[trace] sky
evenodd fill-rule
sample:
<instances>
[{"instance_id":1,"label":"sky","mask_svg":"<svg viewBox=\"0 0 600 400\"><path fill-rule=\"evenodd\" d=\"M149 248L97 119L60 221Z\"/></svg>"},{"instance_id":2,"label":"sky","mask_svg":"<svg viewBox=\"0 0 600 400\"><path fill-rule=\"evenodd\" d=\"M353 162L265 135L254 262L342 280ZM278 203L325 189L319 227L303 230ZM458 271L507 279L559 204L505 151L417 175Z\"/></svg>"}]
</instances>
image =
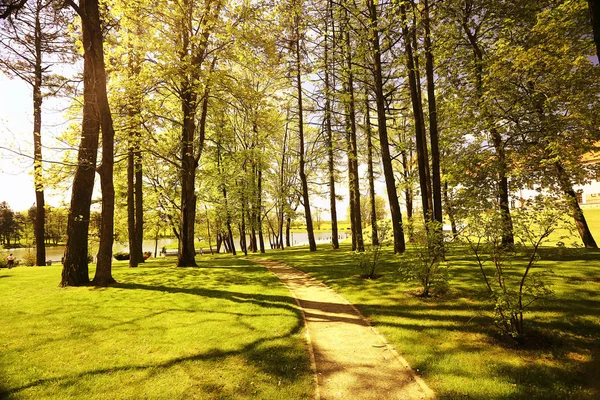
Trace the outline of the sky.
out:
<instances>
[{"instance_id":1,"label":"sky","mask_svg":"<svg viewBox=\"0 0 600 400\"><path fill-rule=\"evenodd\" d=\"M30 86L19 79L11 79L0 71L0 201L6 201L15 212L25 210L35 203L35 196L32 171L33 171L33 163L31 157L33 153L33 120L32 91ZM43 109L42 143L46 146L54 141L52 139L62 132L66 125L63 118L62 112L58 111L65 103L56 99L46 99ZM50 205L57 206L63 199L63 195L47 191L46 196L46 202Z\"/></svg>"}]
</instances>

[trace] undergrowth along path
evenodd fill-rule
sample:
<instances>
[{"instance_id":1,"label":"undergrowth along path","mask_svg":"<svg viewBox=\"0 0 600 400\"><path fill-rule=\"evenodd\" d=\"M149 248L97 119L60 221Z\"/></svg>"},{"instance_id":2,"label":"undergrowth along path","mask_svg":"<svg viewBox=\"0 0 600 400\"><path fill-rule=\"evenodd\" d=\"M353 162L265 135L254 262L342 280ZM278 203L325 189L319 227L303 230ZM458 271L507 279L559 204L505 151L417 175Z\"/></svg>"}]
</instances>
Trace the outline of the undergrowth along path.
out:
<instances>
[{"instance_id":1,"label":"undergrowth along path","mask_svg":"<svg viewBox=\"0 0 600 400\"><path fill-rule=\"evenodd\" d=\"M311 350L311 356L317 376L317 390L316 397L324 400L330 399L435 399L434 393L418 375L412 370L406 361L364 317L355 307L329 287L295 268L276 262L264 260L255 260L270 270L290 289L303 313L308 333Z\"/></svg>"}]
</instances>

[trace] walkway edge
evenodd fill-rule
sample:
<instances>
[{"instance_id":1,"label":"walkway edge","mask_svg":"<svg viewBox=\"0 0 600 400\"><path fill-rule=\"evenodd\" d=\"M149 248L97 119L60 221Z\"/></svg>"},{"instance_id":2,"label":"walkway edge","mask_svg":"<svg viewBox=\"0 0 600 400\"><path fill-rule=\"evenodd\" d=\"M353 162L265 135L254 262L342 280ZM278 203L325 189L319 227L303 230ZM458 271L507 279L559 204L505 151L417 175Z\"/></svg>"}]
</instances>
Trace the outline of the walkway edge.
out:
<instances>
[{"instance_id":1,"label":"walkway edge","mask_svg":"<svg viewBox=\"0 0 600 400\"><path fill-rule=\"evenodd\" d=\"M276 260L272 260L254 259L253 261L265 267L275 275L278 276L267 264L263 264L262 261L275 263L295 270L307 276L313 282L330 290L344 303L350 306L356 312L359 317L379 338L384 345L394 356L407 371L427 396L432 399L437 399L435 393L416 372L412 369L407 361L397 350L362 313L357 307L336 291L321 281L294 267ZM315 378L317 383L316 392L316 400L320 399L318 384L318 380L315 357L313 347L308 330L306 322L306 316L304 310L295 294L285 282L281 281L288 289L294 298L302 313L304 320L304 324L306 331L306 336L309 343L309 355L311 359L311 366L315 374Z\"/></svg>"},{"instance_id":2,"label":"walkway edge","mask_svg":"<svg viewBox=\"0 0 600 400\"><path fill-rule=\"evenodd\" d=\"M310 334L307 324L306 320L306 315L304 309L301 305L299 300L296 295L286 283L281 280L280 281L288 290L291 293L302 316L305 333L305 339L307 343L311 367L313 373L313 377L315 382L315 392L314 399L319 400L321 399L319 387L318 374L316 365L316 361L314 353L313 345ZM270 266L262 263L264 261L269 261L267 260L258 259L254 259L250 260L266 268L274 275L279 279L278 275L272 271ZM281 265L288 265L275 261Z\"/></svg>"}]
</instances>

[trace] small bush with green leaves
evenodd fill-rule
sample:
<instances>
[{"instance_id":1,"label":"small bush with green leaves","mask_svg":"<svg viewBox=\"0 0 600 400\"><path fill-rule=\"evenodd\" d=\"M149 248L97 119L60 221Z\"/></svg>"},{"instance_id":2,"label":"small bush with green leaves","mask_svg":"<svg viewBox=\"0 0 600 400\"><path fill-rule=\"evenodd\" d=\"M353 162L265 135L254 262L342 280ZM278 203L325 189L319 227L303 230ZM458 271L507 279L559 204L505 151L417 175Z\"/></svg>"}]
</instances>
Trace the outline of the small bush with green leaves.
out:
<instances>
[{"instance_id":1,"label":"small bush with green leaves","mask_svg":"<svg viewBox=\"0 0 600 400\"><path fill-rule=\"evenodd\" d=\"M379 261L382 247L389 244L389 235L391 228L389 222L383 221L378 223L377 231L378 237L377 244L368 244L365 248L365 252L355 252L354 256L356 264L361 273L361 277L368 279L377 279L376 270ZM365 242L372 243L371 236L372 232L365 232L363 236L365 238Z\"/></svg>"},{"instance_id":2,"label":"small bush with green leaves","mask_svg":"<svg viewBox=\"0 0 600 400\"><path fill-rule=\"evenodd\" d=\"M430 221L426 226L414 231L414 247L404 254L398 270L403 279L409 281L416 281L420 282L422 289L419 296L427 297L432 294L441 295L445 294L448 289L449 272L448 271L449 265L445 259L445 246L443 233L441 224L436 221Z\"/></svg>"},{"instance_id":3,"label":"small bush with green leaves","mask_svg":"<svg viewBox=\"0 0 600 400\"><path fill-rule=\"evenodd\" d=\"M547 279L552 270L537 270L536 264L539 259L539 248L555 230L569 228L570 224L567 216L565 203L555 199L540 196L523 208L513 213L512 218L515 237L520 243L519 247L525 256L524 258L502 243L504 233L502 216L498 210L487 210L470 219L464 236L475 258L491 298L495 303L496 324L502 333L510 336L519 343L524 342L524 312L534 302L553 293Z\"/></svg>"}]
</instances>

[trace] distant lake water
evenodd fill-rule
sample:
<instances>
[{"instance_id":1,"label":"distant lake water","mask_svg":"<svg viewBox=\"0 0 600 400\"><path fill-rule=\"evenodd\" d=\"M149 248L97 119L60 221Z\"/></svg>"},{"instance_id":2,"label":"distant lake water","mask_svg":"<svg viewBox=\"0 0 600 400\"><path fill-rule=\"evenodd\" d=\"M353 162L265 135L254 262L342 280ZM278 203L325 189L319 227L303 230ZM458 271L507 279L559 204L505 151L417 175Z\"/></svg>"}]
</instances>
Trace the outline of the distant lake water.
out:
<instances>
[{"instance_id":1,"label":"distant lake water","mask_svg":"<svg viewBox=\"0 0 600 400\"><path fill-rule=\"evenodd\" d=\"M58 246L46 246L46 260L50 260L54 263L59 263L64 255L65 246L62 245ZM18 260L23 258L30 252L35 252L35 248L15 248L11 249L4 249L0 251L1 256L5 258L8 254L12 253ZM290 236L292 246L301 246L308 245L308 236L306 232L293 232ZM331 242L331 232L315 232L315 241L322 244ZM155 240L145 240L143 243L143 252L150 251L154 257L155 245ZM157 249L160 254L162 247L178 242L174 237L169 239L159 239ZM124 251L128 251L128 243L115 243L113 247L113 253ZM350 231L343 231L338 234L339 240L343 240L351 236ZM236 250L240 250L239 241L239 237L234 237ZM265 245L266 249L270 249L268 238L265 234ZM92 255L96 256L97 248L97 243L96 246L92 246ZM215 242L213 237L213 250L215 247ZM204 251L208 251L208 248L203 248Z\"/></svg>"}]
</instances>

